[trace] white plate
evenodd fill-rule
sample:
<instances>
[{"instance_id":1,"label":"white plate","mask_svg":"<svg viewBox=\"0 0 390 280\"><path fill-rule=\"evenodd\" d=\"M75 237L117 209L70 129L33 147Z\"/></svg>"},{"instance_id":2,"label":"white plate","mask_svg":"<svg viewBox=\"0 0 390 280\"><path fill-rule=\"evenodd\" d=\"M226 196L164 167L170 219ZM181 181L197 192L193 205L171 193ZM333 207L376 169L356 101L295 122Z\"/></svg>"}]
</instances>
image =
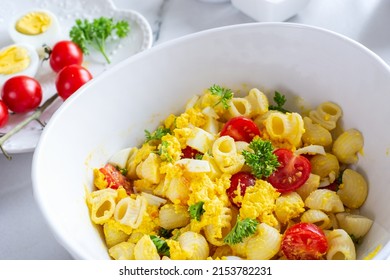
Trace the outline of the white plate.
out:
<instances>
[{"instance_id":1,"label":"white plate","mask_svg":"<svg viewBox=\"0 0 390 280\"><path fill-rule=\"evenodd\" d=\"M54 13L57 17L61 26L62 35L64 39L69 39L69 30L74 24L76 19L80 18L93 19L101 16L110 17L119 20L125 19L129 22L131 30L127 37L111 44L107 50L112 64L107 64L99 54L93 53L84 57L84 66L89 69L94 77L119 62L132 55L151 47L153 39L151 27L144 17L138 13L132 10L118 10L110 0L69 0L65 1L51 0L0 0L0 47L8 45L12 43L11 37L9 36L7 27L15 16L34 9L45 9ZM21 131L10 138L2 147L10 154L28 152L34 151L42 131L41 125L37 122L32 122ZM42 65L36 77L41 84L43 89L43 102L55 93L55 85L54 87L55 73L51 70L47 60ZM0 133L4 133L10 130L19 122L32 113L27 114L15 114L11 115L8 125L0 129ZM63 102L58 98L44 113L41 118L41 122L48 122L53 113Z\"/></svg>"}]
</instances>

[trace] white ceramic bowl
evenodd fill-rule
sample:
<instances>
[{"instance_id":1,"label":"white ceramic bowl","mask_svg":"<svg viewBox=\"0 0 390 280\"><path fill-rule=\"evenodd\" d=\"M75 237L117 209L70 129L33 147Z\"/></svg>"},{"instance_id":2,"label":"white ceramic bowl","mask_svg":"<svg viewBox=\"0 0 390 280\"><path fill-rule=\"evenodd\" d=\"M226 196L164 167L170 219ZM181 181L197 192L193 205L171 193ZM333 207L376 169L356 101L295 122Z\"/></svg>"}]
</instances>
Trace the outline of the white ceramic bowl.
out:
<instances>
[{"instance_id":1,"label":"white ceramic bowl","mask_svg":"<svg viewBox=\"0 0 390 280\"><path fill-rule=\"evenodd\" d=\"M215 83L235 89L256 87L271 95L275 89L284 93L291 102L299 96L311 105L330 100L338 103L344 110L343 124L347 127L360 129L365 138L364 154L360 159L358 168L363 171L370 185L368 197L361 212L376 221L358 251L358 258L362 258L379 246L381 249L375 258L384 259L390 255L390 189L388 185L390 178L389 165L390 133L386 126L390 116L388 106L390 99L390 69L379 57L358 43L337 34L317 28L288 23L255 23L227 27L201 32L160 45L132 57L99 76L66 101L55 114L43 132L33 158L32 177L35 197L45 217L58 240L76 259L109 259L104 243L98 231L91 223L85 200L85 188L92 189L92 168L103 165L112 154L123 148L141 144L145 129L152 131L168 114L181 112L189 98Z\"/></svg>"}]
</instances>

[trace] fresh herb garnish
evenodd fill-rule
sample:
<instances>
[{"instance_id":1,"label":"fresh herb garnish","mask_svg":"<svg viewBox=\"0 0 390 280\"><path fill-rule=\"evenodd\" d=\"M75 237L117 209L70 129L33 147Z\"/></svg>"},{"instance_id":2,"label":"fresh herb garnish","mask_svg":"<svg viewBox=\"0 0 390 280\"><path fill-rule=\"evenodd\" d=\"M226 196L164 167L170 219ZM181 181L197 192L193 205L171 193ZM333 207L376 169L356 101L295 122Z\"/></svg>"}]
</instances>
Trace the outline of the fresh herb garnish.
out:
<instances>
[{"instance_id":1,"label":"fresh herb garnish","mask_svg":"<svg viewBox=\"0 0 390 280\"><path fill-rule=\"evenodd\" d=\"M157 154L159 154L162 160L170 162L174 161L173 160L172 156L169 154L168 150L169 146L169 142L165 141L162 141L157 152Z\"/></svg>"},{"instance_id":2,"label":"fresh herb garnish","mask_svg":"<svg viewBox=\"0 0 390 280\"><path fill-rule=\"evenodd\" d=\"M274 102L278 105L269 105L269 110L276 110L285 113L289 112L289 111L283 108L283 107L286 102L287 101L285 96L281 94L277 91L276 90L273 98Z\"/></svg>"},{"instance_id":3,"label":"fresh herb garnish","mask_svg":"<svg viewBox=\"0 0 390 280\"><path fill-rule=\"evenodd\" d=\"M101 52L104 57L109 64L110 60L107 55L106 50L106 42L109 37L113 37L115 33L119 38L123 38L127 36L130 30L130 27L128 22L124 20L117 21L116 24L112 18L101 17L93 19L93 21L77 19L75 22L76 23L71 29L69 34L72 41L80 47L84 54L90 54L88 47L91 46Z\"/></svg>"},{"instance_id":4,"label":"fresh herb garnish","mask_svg":"<svg viewBox=\"0 0 390 280\"><path fill-rule=\"evenodd\" d=\"M145 134L146 142L157 140L161 140L162 137L166 135L171 133L171 132L169 128L159 127L152 133L147 130L144 130Z\"/></svg>"},{"instance_id":5,"label":"fresh herb garnish","mask_svg":"<svg viewBox=\"0 0 390 280\"><path fill-rule=\"evenodd\" d=\"M233 95L233 93L231 89L224 88L218 85L215 85L215 84L209 88L209 92L210 91L212 95L215 95L221 98L219 100L214 106L216 106L221 103L223 105L224 109L228 109L230 106L228 103L228 101L232 99Z\"/></svg>"},{"instance_id":6,"label":"fresh herb garnish","mask_svg":"<svg viewBox=\"0 0 390 280\"><path fill-rule=\"evenodd\" d=\"M201 219L201 215L206 211L203 208L203 204L205 203L201 201L193 205L189 206L189 214L191 218L192 219L196 219L198 221L202 220Z\"/></svg>"},{"instance_id":7,"label":"fresh herb garnish","mask_svg":"<svg viewBox=\"0 0 390 280\"><path fill-rule=\"evenodd\" d=\"M243 150L242 153L248 166L250 166L252 174L256 177L260 179L264 177L266 178L270 176L277 168L280 164L278 161L277 157L273 152L274 148L270 141L265 141L258 138L256 138L250 142L249 147L252 151Z\"/></svg>"},{"instance_id":8,"label":"fresh herb garnish","mask_svg":"<svg viewBox=\"0 0 390 280\"><path fill-rule=\"evenodd\" d=\"M169 229L169 230L164 228L160 228L158 233L159 235L160 236L167 239L168 237L169 239L172 235L173 229Z\"/></svg>"},{"instance_id":9,"label":"fresh herb garnish","mask_svg":"<svg viewBox=\"0 0 390 280\"><path fill-rule=\"evenodd\" d=\"M168 245L165 240L162 239L154 235L150 235L150 237L156 247L159 254L159 255L164 256L170 257L170 249Z\"/></svg>"},{"instance_id":10,"label":"fresh herb garnish","mask_svg":"<svg viewBox=\"0 0 390 280\"><path fill-rule=\"evenodd\" d=\"M247 237L248 237L256 232L256 228L259 223L257 220L248 218L241 220L240 221L239 216L235 225L232 230L228 233L224 239L224 243L231 245L238 244L236 243L240 243Z\"/></svg>"}]
</instances>

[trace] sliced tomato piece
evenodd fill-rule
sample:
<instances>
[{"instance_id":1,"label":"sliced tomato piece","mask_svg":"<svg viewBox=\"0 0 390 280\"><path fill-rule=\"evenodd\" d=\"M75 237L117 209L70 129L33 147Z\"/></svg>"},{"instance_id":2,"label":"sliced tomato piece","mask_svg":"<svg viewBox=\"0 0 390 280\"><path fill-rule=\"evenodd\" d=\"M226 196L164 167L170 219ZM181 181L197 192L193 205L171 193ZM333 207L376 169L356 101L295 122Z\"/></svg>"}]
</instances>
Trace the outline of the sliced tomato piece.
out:
<instances>
[{"instance_id":1,"label":"sliced tomato piece","mask_svg":"<svg viewBox=\"0 0 390 280\"><path fill-rule=\"evenodd\" d=\"M247 187L254 186L256 182L256 178L251 174L247 172L239 172L237 173L232 175L231 179L229 180L231 181L230 186L226 191L227 194L231 203L237 206L237 207L241 207L241 203L237 202L239 203L234 202L234 199L237 195L237 189L241 190L240 191L240 195L244 197Z\"/></svg>"},{"instance_id":2,"label":"sliced tomato piece","mask_svg":"<svg viewBox=\"0 0 390 280\"><path fill-rule=\"evenodd\" d=\"M254 122L254 121L249 118L241 116L236 117L230 119L230 120L226 122L221 131L220 135L222 136L226 136L226 135L231 137L236 141L240 141L251 142L254 137L256 136L260 136L261 134L259 129L255 123Z\"/></svg>"},{"instance_id":3,"label":"sliced tomato piece","mask_svg":"<svg viewBox=\"0 0 390 280\"><path fill-rule=\"evenodd\" d=\"M182 149L182 158L187 158L191 159L192 157L192 159L196 158L197 155L202 155L202 153L195 149L189 146L185 147L187 148Z\"/></svg>"},{"instance_id":4,"label":"sliced tomato piece","mask_svg":"<svg viewBox=\"0 0 390 280\"><path fill-rule=\"evenodd\" d=\"M123 175L121 173L114 165L108 163L103 166L99 170L105 177L106 182L107 180L108 186L108 187L113 189L117 189L121 186L129 193L133 193L131 186L131 182Z\"/></svg>"},{"instance_id":5,"label":"sliced tomato piece","mask_svg":"<svg viewBox=\"0 0 390 280\"><path fill-rule=\"evenodd\" d=\"M324 233L319 227L313 224L309 223L299 223L292 226L286 230L283 236L281 245L281 249L285 256L290 260L314 260L321 259L326 253L328 249L328 243Z\"/></svg>"},{"instance_id":6,"label":"sliced tomato piece","mask_svg":"<svg viewBox=\"0 0 390 280\"><path fill-rule=\"evenodd\" d=\"M291 150L281 148L274 151L274 153L278 158L280 165L274 173L267 179L269 183L275 187L279 192L284 193L296 190L306 182L310 175L311 169L311 165L309 160L303 156L299 155L295 155Z\"/></svg>"}]
</instances>

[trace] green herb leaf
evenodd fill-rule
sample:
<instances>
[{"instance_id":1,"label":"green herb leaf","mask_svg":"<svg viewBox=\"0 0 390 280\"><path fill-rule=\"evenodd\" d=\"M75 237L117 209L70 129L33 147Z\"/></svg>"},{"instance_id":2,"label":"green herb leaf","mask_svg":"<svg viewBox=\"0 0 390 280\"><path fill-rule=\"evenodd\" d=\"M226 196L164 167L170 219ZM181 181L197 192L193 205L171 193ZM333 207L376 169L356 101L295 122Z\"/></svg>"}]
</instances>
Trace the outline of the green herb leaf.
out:
<instances>
[{"instance_id":1,"label":"green herb leaf","mask_svg":"<svg viewBox=\"0 0 390 280\"><path fill-rule=\"evenodd\" d=\"M235 225L232 230L228 233L224 239L224 243L231 245L238 244L236 243L240 243L247 237L248 237L256 232L256 228L259 223L257 220L248 218L241 220L240 221L239 216Z\"/></svg>"},{"instance_id":2,"label":"green herb leaf","mask_svg":"<svg viewBox=\"0 0 390 280\"><path fill-rule=\"evenodd\" d=\"M201 201L193 205L189 206L189 212L191 219L196 219L198 221L202 220L201 219L201 215L206 211L203 208L203 204L205 203Z\"/></svg>"},{"instance_id":3,"label":"green herb leaf","mask_svg":"<svg viewBox=\"0 0 390 280\"><path fill-rule=\"evenodd\" d=\"M75 24L71 29L69 35L72 41L80 47L84 54L89 54L90 52L88 47L91 46L97 50L102 53L107 62L110 63L110 61L106 53L106 43L108 38L113 36L113 31L119 38L123 38L127 36L130 30L129 24L126 20L121 20L115 23L112 18L100 17L101 18L96 18L92 21L86 20L76 19Z\"/></svg>"},{"instance_id":4,"label":"green herb leaf","mask_svg":"<svg viewBox=\"0 0 390 280\"><path fill-rule=\"evenodd\" d=\"M286 102L286 97L278 92L279 91L275 91L274 98L273 97L274 102L278 105L269 105L269 110L277 110L284 113L290 112L289 111L283 108L283 107Z\"/></svg>"},{"instance_id":5,"label":"green herb leaf","mask_svg":"<svg viewBox=\"0 0 390 280\"><path fill-rule=\"evenodd\" d=\"M220 97L220 100L213 106L216 106L221 103L223 105L224 109L228 109L230 107L228 103L228 101L232 99L233 95L233 93L231 90L231 89L224 88L218 85L215 85L215 84L209 88L209 92L210 91L212 95L215 95Z\"/></svg>"},{"instance_id":6,"label":"green herb leaf","mask_svg":"<svg viewBox=\"0 0 390 280\"><path fill-rule=\"evenodd\" d=\"M173 229L169 229L169 230L164 228L160 228L158 233L159 235L160 236L167 239L171 237L172 235Z\"/></svg>"},{"instance_id":7,"label":"green herb leaf","mask_svg":"<svg viewBox=\"0 0 390 280\"><path fill-rule=\"evenodd\" d=\"M145 134L146 142L157 140L161 140L162 137L166 135L171 133L171 132L169 128L159 127L152 133L147 130L144 130Z\"/></svg>"},{"instance_id":8,"label":"green herb leaf","mask_svg":"<svg viewBox=\"0 0 390 280\"><path fill-rule=\"evenodd\" d=\"M150 235L150 237L156 247L159 254L160 255L170 257L170 249L168 245L165 240L162 239L154 235Z\"/></svg>"},{"instance_id":9,"label":"green herb leaf","mask_svg":"<svg viewBox=\"0 0 390 280\"><path fill-rule=\"evenodd\" d=\"M249 148L254 152L243 150L242 153L248 166L250 166L252 173L255 177L260 179L265 177L266 178L270 176L277 168L280 164L278 161L277 156L273 153L274 149L270 141L264 141L259 138L255 138L249 145Z\"/></svg>"},{"instance_id":10,"label":"green herb leaf","mask_svg":"<svg viewBox=\"0 0 390 280\"><path fill-rule=\"evenodd\" d=\"M174 161L173 160L173 159L169 153L168 151L169 143L170 142L164 141L163 140L159 146L159 148L157 154L159 154L162 160L170 162Z\"/></svg>"}]
</instances>

